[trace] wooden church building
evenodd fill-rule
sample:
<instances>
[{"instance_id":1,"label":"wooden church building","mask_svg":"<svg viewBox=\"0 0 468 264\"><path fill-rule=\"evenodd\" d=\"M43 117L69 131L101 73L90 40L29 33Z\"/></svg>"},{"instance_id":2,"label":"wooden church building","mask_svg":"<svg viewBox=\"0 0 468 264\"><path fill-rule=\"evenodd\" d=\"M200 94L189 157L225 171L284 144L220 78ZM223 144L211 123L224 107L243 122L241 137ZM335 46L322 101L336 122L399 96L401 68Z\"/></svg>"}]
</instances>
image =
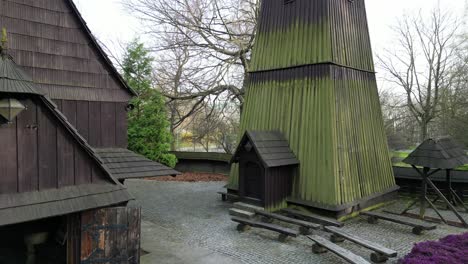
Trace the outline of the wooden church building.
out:
<instances>
[{"instance_id":1,"label":"wooden church building","mask_svg":"<svg viewBox=\"0 0 468 264\"><path fill-rule=\"evenodd\" d=\"M132 178L179 174L173 170L127 150L127 114L129 101L136 95L120 76L94 38L71 0L0 0L0 28L5 28L8 33L2 44L0 59L0 238L0 263L139 263L140 212L138 208L126 208L127 203L133 198L119 181Z\"/></svg>"}]
</instances>

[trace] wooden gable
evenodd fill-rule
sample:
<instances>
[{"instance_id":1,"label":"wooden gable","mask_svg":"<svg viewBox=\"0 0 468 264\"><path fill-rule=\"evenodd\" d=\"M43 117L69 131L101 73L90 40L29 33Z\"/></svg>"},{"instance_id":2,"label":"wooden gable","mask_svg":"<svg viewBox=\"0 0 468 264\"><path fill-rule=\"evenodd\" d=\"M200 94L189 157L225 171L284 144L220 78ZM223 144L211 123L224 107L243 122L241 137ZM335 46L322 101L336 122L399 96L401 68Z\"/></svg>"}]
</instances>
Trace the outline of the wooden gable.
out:
<instances>
[{"instance_id":1,"label":"wooden gable","mask_svg":"<svg viewBox=\"0 0 468 264\"><path fill-rule=\"evenodd\" d=\"M9 41L9 53L14 59L32 78L35 83L52 99L91 101L128 102L135 93L128 87L97 43L71 0L0 0L0 27L7 28Z\"/></svg>"},{"instance_id":2,"label":"wooden gable","mask_svg":"<svg viewBox=\"0 0 468 264\"><path fill-rule=\"evenodd\" d=\"M68 186L97 183L113 183L111 179L105 176L105 172L98 165L73 138L65 126L61 125L50 109L49 110L39 98L16 97L28 108L19 115L13 123L1 125L0 130L0 144L4 150L0 152L0 174L2 178L0 186L0 194L40 191Z\"/></svg>"}]
</instances>

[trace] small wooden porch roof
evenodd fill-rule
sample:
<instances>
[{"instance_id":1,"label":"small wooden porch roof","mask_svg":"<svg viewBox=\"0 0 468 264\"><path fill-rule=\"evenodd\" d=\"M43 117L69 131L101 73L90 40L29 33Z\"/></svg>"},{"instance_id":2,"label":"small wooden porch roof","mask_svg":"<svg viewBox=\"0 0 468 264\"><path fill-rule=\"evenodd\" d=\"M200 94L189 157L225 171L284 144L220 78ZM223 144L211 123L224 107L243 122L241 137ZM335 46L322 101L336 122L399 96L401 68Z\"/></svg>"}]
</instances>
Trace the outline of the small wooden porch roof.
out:
<instances>
[{"instance_id":1,"label":"small wooden porch roof","mask_svg":"<svg viewBox=\"0 0 468 264\"><path fill-rule=\"evenodd\" d=\"M0 93L11 93L30 94L34 94L41 95L40 91L37 88L32 80L21 68L17 66L9 55L4 54L0 54Z\"/></svg>"},{"instance_id":2,"label":"small wooden porch roof","mask_svg":"<svg viewBox=\"0 0 468 264\"><path fill-rule=\"evenodd\" d=\"M287 140L280 131L246 131L232 158L231 163L237 163L240 159L240 154L249 142L257 154L265 167L266 168L270 168L283 166L296 165L300 164L300 163L296 156L290 148Z\"/></svg>"},{"instance_id":3,"label":"small wooden porch roof","mask_svg":"<svg viewBox=\"0 0 468 264\"><path fill-rule=\"evenodd\" d=\"M99 156L104 164L110 171L113 177L118 180L122 180L135 178L139 178L163 176L173 176L180 175L181 173L171 168L154 161L148 159L143 156L126 149L118 148L106 148L104 149L95 149L95 151Z\"/></svg>"},{"instance_id":4,"label":"small wooden porch roof","mask_svg":"<svg viewBox=\"0 0 468 264\"><path fill-rule=\"evenodd\" d=\"M441 139L429 139L425 141L406 158L402 162L416 166L439 169L453 169L468 163L468 158L465 152L462 147L450 138L443 138Z\"/></svg>"}]
</instances>

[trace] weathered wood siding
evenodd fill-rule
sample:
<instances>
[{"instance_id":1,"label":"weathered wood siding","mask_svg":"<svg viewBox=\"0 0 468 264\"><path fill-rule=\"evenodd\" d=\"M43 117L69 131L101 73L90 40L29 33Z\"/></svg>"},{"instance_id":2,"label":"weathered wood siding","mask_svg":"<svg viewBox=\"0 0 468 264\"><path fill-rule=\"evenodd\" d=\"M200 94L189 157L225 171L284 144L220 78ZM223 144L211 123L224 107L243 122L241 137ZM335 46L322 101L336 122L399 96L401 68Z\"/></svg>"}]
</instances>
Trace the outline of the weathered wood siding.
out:
<instances>
[{"instance_id":1,"label":"weathered wood siding","mask_svg":"<svg viewBox=\"0 0 468 264\"><path fill-rule=\"evenodd\" d=\"M37 191L60 187L90 183L103 182L103 171L93 163L81 147L76 143L65 129L55 119L48 109L33 99L22 99L21 102L28 107L10 124L0 126L0 145L2 149L0 153L0 194L4 194Z\"/></svg>"},{"instance_id":2,"label":"weathered wood siding","mask_svg":"<svg viewBox=\"0 0 468 264\"><path fill-rule=\"evenodd\" d=\"M31 75L35 83L53 99L59 99L91 101L127 102L130 98L131 94L122 84L116 75L114 70L106 61L94 44L68 0L0 0L0 27L5 27L9 34L9 53L18 65L22 66L25 71Z\"/></svg>"},{"instance_id":3,"label":"weathered wood siding","mask_svg":"<svg viewBox=\"0 0 468 264\"><path fill-rule=\"evenodd\" d=\"M54 100L61 112L66 116L68 120L88 142L92 146L98 148L127 148L127 116L126 107L127 103L115 102L95 102L64 100Z\"/></svg>"},{"instance_id":4,"label":"weathered wood siding","mask_svg":"<svg viewBox=\"0 0 468 264\"><path fill-rule=\"evenodd\" d=\"M90 211L81 214L81 246L80 263L84 264L91 263L109 263L136 264L140 263L140 244L141 222L141 208L130 208L116 207Z\"/></svg>"}]
</instances>

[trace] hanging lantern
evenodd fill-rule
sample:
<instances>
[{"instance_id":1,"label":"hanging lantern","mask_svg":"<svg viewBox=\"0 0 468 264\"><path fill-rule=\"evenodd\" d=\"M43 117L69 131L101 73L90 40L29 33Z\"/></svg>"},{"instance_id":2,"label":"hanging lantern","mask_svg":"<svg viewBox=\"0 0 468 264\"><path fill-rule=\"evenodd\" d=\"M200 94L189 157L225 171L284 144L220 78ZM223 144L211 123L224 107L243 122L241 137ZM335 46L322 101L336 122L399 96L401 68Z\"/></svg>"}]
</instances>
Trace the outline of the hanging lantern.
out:
<instances>
[{"instance_id":1,"label":"hanging lantern","mask_svg":"<svg viewBox=\"0 0 468 264\"><path fill-rule=\"evenodd\" d=\"M22 111L26 109L26 108L21 102L16 99L11 98L8 98L4 99L0 99L0 116L7 120L8 122L12 122L16 116L20 114Z\"/></svg>"}]
</instances>

